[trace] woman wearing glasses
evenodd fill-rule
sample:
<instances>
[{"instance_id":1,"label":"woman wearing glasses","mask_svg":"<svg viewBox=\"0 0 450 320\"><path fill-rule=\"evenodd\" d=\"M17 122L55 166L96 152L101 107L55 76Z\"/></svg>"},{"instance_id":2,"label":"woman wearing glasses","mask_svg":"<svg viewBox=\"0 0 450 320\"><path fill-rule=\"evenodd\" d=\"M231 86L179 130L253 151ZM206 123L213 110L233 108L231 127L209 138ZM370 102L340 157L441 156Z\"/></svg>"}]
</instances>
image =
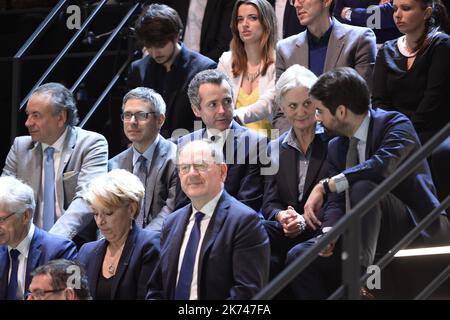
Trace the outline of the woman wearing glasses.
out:
<instances>
[{"instance_id":1,"label":"woman wearing glasses","mask_svg":"<svg viewBox=\"0 0 450 320\"><path fill-rule=\"evenodd\" d=\"M272 113L272 102L274 94L275 78L275 47L277 39L277 27L275 13L270 3L265 0L238 0L234 7L230 26L233 36L231 43L231 51L223 53L219 60L218 69L227 74L233 80L235 95L235 115L238 121L253 129L264 129L269 130L271 127L269 119Z\"/></svg>"},{"instance_id":2,"label":"woman wearing glasses","mask_svg":"<svg viewBox=\"0 0 450 320\"><path fill-rule=\"evenodd\" d=\"M135 224L134 220L139 211L144 193L144 188L138 177L127 171L122 169L115 169L104 175L97 178L92 181L86 195L86 199L93 209L95 221L104 239L88 243L82 246L78 256L79 260L86 268L91 293L94 299L101 300L132 300L145 298L147 283L159 259L159 233L142 229Z\"/></svg>"}]
</instances>

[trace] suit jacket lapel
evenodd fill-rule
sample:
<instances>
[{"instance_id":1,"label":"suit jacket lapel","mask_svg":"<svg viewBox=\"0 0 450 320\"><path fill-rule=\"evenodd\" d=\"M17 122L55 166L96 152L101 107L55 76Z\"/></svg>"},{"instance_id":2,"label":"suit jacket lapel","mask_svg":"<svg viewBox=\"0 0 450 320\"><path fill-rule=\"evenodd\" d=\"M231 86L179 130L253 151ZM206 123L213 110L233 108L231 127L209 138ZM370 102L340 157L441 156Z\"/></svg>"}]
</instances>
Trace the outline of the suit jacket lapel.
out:
<instances>
[{"instance_id":1,"label":"suit jacket lapel","mask_svg":"<svg viewBox=\"0 0 450 320\"><path fill-rule=\"evenodd\" d=\"M333 18L333 22L334 24L333 29L331 32L324 65L324 72L333 69L337 66L337 62L340 56L345 40L345 33L342 29L340 24L337 20Z\"/></svg>"},{"instance_id":2,"label":"suit jacket lapel","mask_svg":"<svg viewBox=\"0 0 450 320\"><path fill-rule=\"evenodd\" d=\"M28 164L29 169L29 177L25 177L26 181L30 184L30 187L34 190L35 199L40 199L39 195L41 191L42 177L42 147L40 143L36 143L36 144L32 142L30 145L30 152L24 155L25 159L19 159L19 161L23 161ZM36 207L35 212L39 214L40 210L39 201L36 201ZM35 214L33 221L36 223L38 220L38 214Z\"/></svg>"},{"instance_id":3,"label":"suit jacket lapel","mask_svg":"<svg viewBox=\"0 0 450 320\"><path fill-rule=\"evenodd\" d=\"M167 288L168 288L168 299L174 299L175 295L176 283L178 271L179 260L184 258L180 256L181 247L182 243L192 210L192 206L189 202L189 204L179 210L179 219L176 220L176 223L171 231L167 240L165 240L170 242L169 249L167 256L170 261L165 262L169 265L163 266L162 273L167 272L167 275L165 276L168 280Z\"/></svg>"},{"instance_id":4,"label":"suit jacket lapel","mask_svg":"<svg viewBox=\"0 0 450 320\"><path fill-rule=\"evenodd\" d=\"M136 244L137 226L134 224L128 236L125 244L118 264L117 271L114 277L114 280L112 284L111 293L111 300L116 299L116 293L121 280L127 269Z\"/></svg>"},{"instance_id":5,"label":"suit jacket lapel","mask_svg":"<svg viewBox=\"0 0 450 320\"><path fill-rule=\"evenodd\" d=\"M307 68L309 68L309 49L307 37L307 31L304 31L299 34L296 41L296 47L297 45L295 60L298 61L297 63Z\"/></svg>"},{"instance_id":6,"label":"suit jacket lapel","mask_svg":"<svg viewBox=\"0 0 450 320\"><path fill-rule=\"evenodd\" d=\"M150 171L147 177L146 190L146 194L145 211L147 215L146 219L151 219L150 209L153 199L153 194L155 186L157 182L157 176L160 170L164 163L165 157L167 153L167 146L163 140L161 136L158 143L155 149L152 160L151 159Z\"/></svg>"},{"instance_id":7,"label":"suit jacket lapel","mask_svg":"<svg viewBox=\"0 0 450 320\"><path fill-rule=\"evenodd\" d=\"M229 195L224 190L209 223L203 240L201 245L199 257L198 272L198 283L197 287L198 293L198 298L201 299L202 297L200 292L202 281L202 274L203 264L206 260L205 256L207 256L208 252L212 246L216 239L218 234L221 229L227 215L230 204L228 199Z\"/></svg>"},{"instance_id":8,"label":"suit jacket lapel","mask_svg":"<svg viewBox=\"0 0 450 320\"><path fill-rule=\"evenodd\" d=\"M64 197L63 178L63 174L72 154L76 143L77 135L76 128L69 127L68 130L67 136L64 142L61 158L59 166L56 177L56 193L59 205L63 207L60 207L61 212L64 212Z\"/></svg>"},{"instance_id":9,"label":"suit jacket lapel","mask_svg":"<svg viewBox=\"0 0 450 320\"><path fill-rule=\"evenodd\" d=\"M42 253L41 249L42 239L42 232L39 228L35 227L34 235L30 244L29 253L26 269L25 283L24 294L28 291L29 286L31 282L31 277L30 275L32 271L36 269L39 265L40 258Z\"/></svg>"},{"instance_id":10,"label":"suit jacket lapel","mask_svg":"<svg viewBox=\"0 0 450 320\"><path fill-rule=\"evenodd\" d=\"M325 156L327 145L323 143L321 135L316 134L316 135L312 143L311 157L309 162L308 169L305 181L304 190L303 195L305 195L313 183L317 180L317 176L319 173L321 168L326 160ZM306 200L305 198L301 201Z\"/></svg>"},{"instance_id":11,"label":"suit jacket lapel","mask_svg":"<svg viewBox=\"0 0 450 320\"><path fill-rule=\"evenodd\" d=\"M0 300L2 300L6 299L7 294L7 290L9 271L9 261L8 250L6 245L4 245L0 247Z\"/></svg>"},{"instance_id":12,"label":"suit jacket lapel","mask_svg":"<svg viewBox=\"0 0 450 320\"><path fill-rule=\"evenodd\" d=\"M94 298L96 295L96 289L99 275L102 273L102 266L103 260L105 256L107 245L106 239L102 239L96 247L93 253L93 257L92 257L94 261L88 266L90 266L88 270L86 270L88 275L90 275L89 280L91 281L90 282L89 286L91 291L91 294Z\"/></svg>"},{"instance_id":13,"label":"suit jacket lapel","mask_svg":"<svg viewBox=\"0 0 450 320\"><path fill-rule=\"evenodd\" d=\"M298 192L298 179L299 175L298 170L298 159L297 157L298 151L286 145L282 144L280 154L280 168L283 172L283 177L286 178L286 184L288 192L289 192L288 199L292 199L296 203L299 201L297 196ZM290 168L294 168L294 171L290 170Z\"/></svg>"}]
</instances>

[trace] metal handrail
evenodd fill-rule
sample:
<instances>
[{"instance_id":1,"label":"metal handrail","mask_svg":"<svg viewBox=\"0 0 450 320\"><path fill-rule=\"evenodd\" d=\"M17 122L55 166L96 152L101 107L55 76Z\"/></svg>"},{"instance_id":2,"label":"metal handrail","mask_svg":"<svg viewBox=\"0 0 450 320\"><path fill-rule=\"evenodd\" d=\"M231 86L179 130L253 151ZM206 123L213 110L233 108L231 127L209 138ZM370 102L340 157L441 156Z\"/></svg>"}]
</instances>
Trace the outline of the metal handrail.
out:
<instances>
[{"instance_id":1,"label":"metal handrail","mask_svg":"<svg viewBox=\"0 0 450 320\"><path fill-rule=\"evenodd\" d=\"M91 117L95 112L100 104L102 103L104 99L118 80L127 66L128 66L131 61L133 57L131 54L128 59L127 59L119 70L96 101L79 125L80 128L83 128L84 126Z\"/></svg>"},{"instance_id":2,"label":"metal handrail","mask_svg":"<svg viewBox=\"0 0 450 320\"><path fill-rule=\"evenodd\" d=\"M102 0L96 7L93 12L89 15L80 28L72 37L69 41L54 60L36 83L21 102L19 108L20 111L25 105L33 91L42 84L42 83L54 69L64 56L67 52L73 45L85 29L92 21L97 14L100 9L105 5L108 0Z\"/></svg>"},{"instance_id":3,"label":"metal handrail","mask_svg":"<svg viewBox=\"0 0 450 320\"><path fill-rule=\"evenodd\" d=\"M73 93L74 92L87 75L98 60L117 35L121 30L125 24L140 5L139 1L129 10L125 16L114 30L110 35L101 48L93 58L87 67L83 71L79 78L78 78L70 89Z\"/></svg>"},{"instance_id":4,"label":"metal handrail","mask_svg":"<svg viewBox=\"0 0 450 320\"><path fill-rule=\"evenodd\" d=\"M317 243L312 247L303 255L299 257L290 264L254 297L253 300L266 299L271 299L277 294L301 272L306 268L329 243L336 239L347 230L349 224L354 223L355 219L362 218L378 201L395 187L418 166L430 155L432 151L450 135L450 123L449 123L436 134L421 148L401 165L393 174L388 177L345 215L338 222L332 229L319 239ZM350 297L358 296L358 292L354 292L357 286L351 285L352 292L347 291ZM359 255L351 255L347 257L359 262ZM348 249L343 248L343 253ZM343 274L347 271L343 269ZM359 275L357 280L359 282Z\"/></svg>"},{"instance_id":5,"label":"metal handrail","mask_svg":"<svg viewBox=\"0 0 450 320\"><path fill-rule=\"evenodd\" d=\"M424 300L428 298L445 280L450 277L450 265L448 265L427 287L414 298L414 300Z\"/></svg>"}]
</instances>

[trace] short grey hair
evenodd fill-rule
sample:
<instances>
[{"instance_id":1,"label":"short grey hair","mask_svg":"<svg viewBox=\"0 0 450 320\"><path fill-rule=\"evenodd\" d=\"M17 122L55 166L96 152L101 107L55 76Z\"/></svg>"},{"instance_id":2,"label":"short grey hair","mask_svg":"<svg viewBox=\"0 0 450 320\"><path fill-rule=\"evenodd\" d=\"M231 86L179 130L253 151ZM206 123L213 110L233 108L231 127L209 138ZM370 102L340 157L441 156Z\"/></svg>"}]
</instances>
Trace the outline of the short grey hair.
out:
<instances>
[{"instance_id":1,"label":"short grey hair","mask_svg":"<svg viewBox=\"0 0 450 320\"><path fill-rule=\"evenodd\" d=\"M305 88L309 91L318 79L316 75L313 72L306 68L295 63L282 73L276 84L276 88L275 103L279 106L284 95L290 90L296 88Z\"/></svg>"},{"instance_id":2,"label":"short grey hair","mask_svg":"<svg viewBox=\"0 0 450 320\"><path fill-rule=\"evenodd\" d=\"M137 176L123 169L114 169L103 175L98 176L92 180L84 197L87 202L92 206L94 204L99 207L106 210L113 210L130 203L137 203L136 217L139 213L141 204L145 191L143 184Z\"/></svg>"},{"instance_id":3,"label":"short grey hair","mask_svg":"<svg viewBox=\"0 0 450 320\"><path fill-rule=\"evenodd\" d=\"M11 213L21 214L30 208L33 217L36 205L33 191L31 187L12 176L4 176L0 178L0 210Z\"/></svg>"},{"instance_id":4,"label":"short grey hair","mask_svg":"<svg viewBox=\"0 0 450 320\"><path fill-rule=\"evenodd\" d=\"M158 116L162 114L165 114L166 110L166 105L161 95L154 90L146 87L138 87L131 90L124 96L122 104L122 111L125 105L128 100L133 99L137 99L145 102L150 104L152 109L156 114Z\"/></svg>"},{"instance_id":5,"label":"short grey hair","mask_svg":"<svg viewBox=\"0 0 450 320\"><path fill-rule=\"evenodd\" d=\"M179 158L182 152L186 149L191 148L195 149L200 148L205 148L209 153L214 160L214 163L219 164L224 163L224 159L223 152L217 145L209 141L199 140L193 140L182 144L178 149L176 163L179 164Z\"/></svg>"},{"instance_id":6,"label":"short grey hair","mask_svg":"<svg viewBox=\"0 0 450 320\"><path fill-rule=\"evenodd\" d=\"M188 95L190 102L192 106L200 107L201 102L201 98L199 94L199 89L202 84L206 84L208 83L212 84L221 85L224 80L227 82L230 87L231 91L231 95L234 100L234 89L233 84L230 78L226 74L221 71L214 69L208 69L200 72L196 74L189 84L188 89Z\"/></svg>"},{"instance_id":7,"label":"short grey hair","mask_svg":"<svg viewBox=\"0 0 450 320\"><path fill-rule=\"evenodd\" d=\"M77 125L79 121L78 113L75 100L72 92L63 85L59 83L47 83L40 86L34 90L32 94L44 94L50 96L50 103L53 109L53 113L57 114L62 111L67 111L67 119L66 124L73 127Z\"/></svg>"}]
</instances>

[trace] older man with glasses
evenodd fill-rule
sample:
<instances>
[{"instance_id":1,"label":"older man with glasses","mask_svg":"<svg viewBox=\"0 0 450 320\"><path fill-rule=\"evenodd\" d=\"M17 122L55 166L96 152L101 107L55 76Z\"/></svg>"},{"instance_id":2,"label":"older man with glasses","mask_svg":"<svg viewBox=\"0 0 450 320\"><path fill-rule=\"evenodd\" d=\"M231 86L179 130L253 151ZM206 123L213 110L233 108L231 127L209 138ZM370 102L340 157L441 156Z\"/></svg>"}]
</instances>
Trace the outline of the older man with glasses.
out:
<instances>
[{"instance_id":1,"label":"older man with glasses","mask_svg":"<svg viewBox=\"0 0 450 320\"><path fill-rule=\"evenodd\" d=\"M31 271L50 260L59 258L74 259L77 253L75 244L71 241L55 235L50 234L33 225L32 220L36 205L33 190L27 185L12 177L0 177L0 300L22 300L27 293L26 291L31 281Z\"/></svg>"},{"instance_id":2,"label":"older man with glasses","mask_svg":"<svg viewBox=\"0 0 450 320\"><path fill-rule=\"evenodd\" d=\"M229 195L224 189L224 183L228 170L221 151L214 143L199 140L195 140L181 147L178 158L178 170L182 189L191 202L168 217L162 230L160 263L150 279L147 299L201 300L208 299L222 300L227 299L251 299L268 281L270 248L268 237L256 212Z\"/></svg>"},{"instance_id":3,"label":"older man with glasses","mask_svg":"<svg viewBox=\"0 0 450 320\"><path fill-rule=\"evenodd\" d=\"M176 175L175 171L176 145L162 137L159 132L165 121L166 104L160 94L150 88L138 87L124 95L121 118L124 126L124 133L132 143L131 147L109 160L109 170L116 169L125 169L139 177L145 188L145 197L139 214L136 219L136 223L141 227L157 231L161 229L164 218L174 210L175 202Z\"/></svg>"}]
</instances>

